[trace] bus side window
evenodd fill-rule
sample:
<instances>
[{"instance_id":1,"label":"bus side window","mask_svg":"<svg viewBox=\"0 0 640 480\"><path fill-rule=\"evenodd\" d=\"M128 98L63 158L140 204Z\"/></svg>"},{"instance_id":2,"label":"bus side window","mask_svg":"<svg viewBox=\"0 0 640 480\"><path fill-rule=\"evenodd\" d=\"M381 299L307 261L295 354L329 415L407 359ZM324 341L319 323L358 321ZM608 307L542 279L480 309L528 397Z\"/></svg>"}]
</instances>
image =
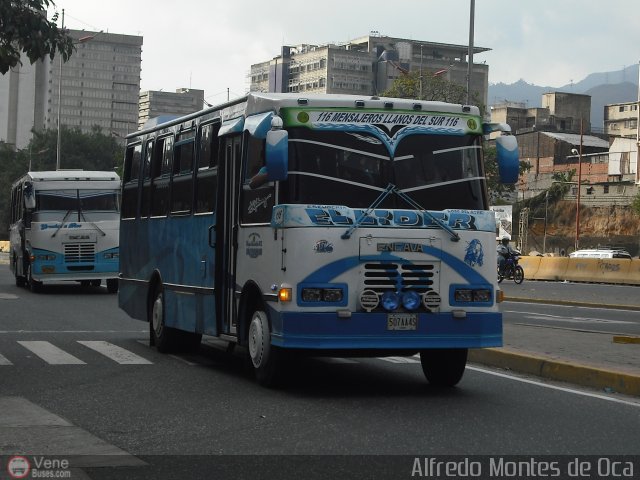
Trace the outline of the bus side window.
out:
<instances>
[{"instance_id":1,"label":"bus side window","mask_svg":"<svg viewBox=\"0 0 640 480\"><path fill-rule=\"evenodd\" d=\"M141 201L141 217L148 217L150 213L151 191L151 175L152 161L154 149L154 139L147 141L144 153L144 158L142 172L143 179Z\"/></svg>"},{"instance_id":2,"label":"bus side window","mask_svg":"<svg viewBox=\"0 0 640 480\"><path fill-rule=\"evenodd\" d=\"M193 200L193 166L195 130L190 130L179 134L175 145L173 164L173 171L171 191L171 212L174 214L187 214L191 212Z\"/></svg>"},{"instance_id":3,"label":"bus side window","mask_svg":"<svg viewBox=\"0 0 640 480\"><path fill-rule=\"evenodd\" d=\"M218 132L220 127L220 123L202 125L199 138L197 164L195 196L196 201L195 208L195 213L209 213L215 211L217 190L218 158L219 152L219 141Z\"/></svg>"},{"instance_id":4,"label":"bus side window","mask_svg":"<svg viewBox=\"0 0 640 480\"><path fill-rule=\"evenodd\" d=\"M271 212L272 208L275 204L275 183L267 181L251 188L250 184L251 180L260 170L265 164L265 140L259 139L249 135L245 139L246 165L245 169L244 184L242 188L241 207L241 223L268 223L271 219ZM253 207L258 204L258 208Z\"/></svg>"},{"instance_id":5,"label":"bus side window","mask_svg":"<svg viewBox=\"0 0 640 480\"><path fill-rule=\"evenodd\" d=\"M125 157L125 166L123 182L122 210L122 218L136 218L138 209L138 181L140 173L142 146L139 142L138 144L127 146Z\"/></svg>"},{"instance_id":6,"label":"bus side window","mask_svg":"<svg viewBox=\"0 0 640 480\"><path fill-rule=\"evenodd\" d=\"M151 175L152 179L151 192L151 216L166 216L169 208L170 194L170 178L172 166L173 148L173 137L167 136L159 139L154 149L155 151L152 161Z\"/></svg>"}]
</instances>

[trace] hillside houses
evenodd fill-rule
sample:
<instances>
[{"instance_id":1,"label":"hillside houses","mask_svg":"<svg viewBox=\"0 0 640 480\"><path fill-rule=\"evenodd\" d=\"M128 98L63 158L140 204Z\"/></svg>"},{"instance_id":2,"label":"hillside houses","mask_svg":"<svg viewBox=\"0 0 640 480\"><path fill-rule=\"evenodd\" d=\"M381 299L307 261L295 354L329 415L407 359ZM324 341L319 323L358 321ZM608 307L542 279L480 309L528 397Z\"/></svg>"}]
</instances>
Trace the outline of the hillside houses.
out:
<instances>
[{"instance_id":1,"label":"hillside houses","mask_svg":"<svg viewBox=\"0 0 640 480\"><path fill-rule=\"evenodd\" d=\"M640 181L638 170L638 143L635 135L631 137L629 129L624 130L625 137L614 135L617 130L609 129L609 135L590 135L590 124L585 119L589 118L590 103L584 100L587 96L557 92L543 95L543 108L528 108L518 105L500 105L492 107L492 121L507 122L517 137L521 159L531 164L531 169L521 177L518 187L518 199L530 198L545 191L561 178L571 186L564 198L570 200L578 194L578 171L581 178L581 203L589 206L629 205L637 194ZM618 106L607 106L607 111L619 111ZM625 104L627 111L632 110L635 104L630 108ZM637 132L637 120L633 125Z\"/></svg>"}]
</instances>

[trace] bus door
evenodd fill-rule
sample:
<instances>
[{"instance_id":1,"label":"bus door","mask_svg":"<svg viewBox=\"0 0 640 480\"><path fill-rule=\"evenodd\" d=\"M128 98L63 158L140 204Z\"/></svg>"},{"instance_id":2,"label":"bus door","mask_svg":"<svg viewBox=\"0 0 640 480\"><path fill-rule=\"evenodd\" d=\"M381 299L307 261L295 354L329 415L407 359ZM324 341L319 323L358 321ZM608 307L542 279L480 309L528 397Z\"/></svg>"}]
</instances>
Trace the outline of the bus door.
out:
<instances>
[{"instance_id":1,"label":"bus door","mask_svg":"<svg viewBox=\"0 0 640 480\"><path fill-rule=\"evenodd\" d=\"M240 180L242 175L241 164L242 140L241 134L221 139L223 148L223 162L221 187L222 191L219 198L222 202L218 209L216 236L216 289L217 305L219 305L219 334L236 335L237 309L235 299L236 264L239 215Z\"/></svg>"}]
</instances>

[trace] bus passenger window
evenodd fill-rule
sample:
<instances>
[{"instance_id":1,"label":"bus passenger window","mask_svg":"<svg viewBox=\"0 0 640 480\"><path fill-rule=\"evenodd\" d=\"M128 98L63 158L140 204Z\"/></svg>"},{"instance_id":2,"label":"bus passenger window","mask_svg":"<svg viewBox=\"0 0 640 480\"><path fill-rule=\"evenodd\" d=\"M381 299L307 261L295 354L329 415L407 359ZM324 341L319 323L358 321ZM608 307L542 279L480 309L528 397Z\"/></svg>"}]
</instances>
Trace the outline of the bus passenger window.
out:
<instances>
[{"instance_id":1,"label":"bus passenger window","mask_svg":"<svg viewBox=\"0 0 640 480\"><path fill-rule=\"evenodd\" d=\"M164 137L159 140L155 149L155 153L152 164L151 213L152 216L166 216L169 208L170 190L170 177L172 165L173 149L173 137Z\"/></svg>"},{"instance_id":2,"label":"bus passenger window","mask_svg":"<svg viewBox=\"0 0 640 480\"><path fill-rule=\"evenodd\" d=\"M200 134L200 138L198 146L198 169L196 173L195 213L210 213L215 210L217 190L218 157L219 139L217 134L220 127L219 122L202 126Z\"/></svg>"},{"instance_id":3,"label":"bus passenger window","mask_svg":"<svg viewBox=\"0 0 640 480\"><path fill-rule=\"evenodd\" d=\"M125 167L123 183L122 212L122 218L135 218L138 210L138 181L140 172L142 148L142 144L138 143L127 147L125 158Z\"/></svg>"},{"instance_id":4,"label":"bus passenger window","mask_svg":"<svg viewBox=\"0 0 640 480\"><path fill-rule=\"evenodd\" d=\"M194 139L194 130L177 135L178 137L174 151L173 168L173 174L171 190L171 212L175 214L187 214L191 212L193 199L193 175Z\"/></svg>"},{"instance_id":5,"label":"bus passenger window","mask_svg":"<svg viewBox=\"0 0 640 480\"><path fill-rule=\"evenodd\" d=\"M153 139L146 142L146 148L144 152L143 171L143 178L140 213L141 217L145 218L149 216L150 212L151 179L152 163L154 148L153 149L154 143Z\"/></svg>"}]
</instances>

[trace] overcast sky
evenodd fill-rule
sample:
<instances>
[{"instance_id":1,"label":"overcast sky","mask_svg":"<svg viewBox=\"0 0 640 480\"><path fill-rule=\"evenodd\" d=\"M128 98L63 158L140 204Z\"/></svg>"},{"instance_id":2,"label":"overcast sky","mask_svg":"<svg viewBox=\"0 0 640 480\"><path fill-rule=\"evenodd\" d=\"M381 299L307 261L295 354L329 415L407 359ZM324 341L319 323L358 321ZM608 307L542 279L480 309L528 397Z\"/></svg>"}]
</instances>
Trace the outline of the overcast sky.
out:
<instances>
[{"instance_id":1,"label":"overcast sky","mask_svg":"<svg viewBox=\"0 0 640 480\"><path fill-rule=\"evenodd\" d=\"M243 95L248 89L247 76L251 65L278 56L281 45L341 43L376 31L383 35L425 41L468 45L470 0L321 0L311 1L273 0L268 2L257 0L54 0L58 11L65 10L65 27L143 36L141 89L173 91L182 87L204 89L207 102L214 103L225 101L228 88L232 98ZM474 57L475 62L487 62L490 66L489 81L511 83L521 79L540 86L558 87L581 80L590 73L619 70L640 60L640 35L637 0L475 0L475 46L493 49Z\"/></svg>"}]
</instances>

